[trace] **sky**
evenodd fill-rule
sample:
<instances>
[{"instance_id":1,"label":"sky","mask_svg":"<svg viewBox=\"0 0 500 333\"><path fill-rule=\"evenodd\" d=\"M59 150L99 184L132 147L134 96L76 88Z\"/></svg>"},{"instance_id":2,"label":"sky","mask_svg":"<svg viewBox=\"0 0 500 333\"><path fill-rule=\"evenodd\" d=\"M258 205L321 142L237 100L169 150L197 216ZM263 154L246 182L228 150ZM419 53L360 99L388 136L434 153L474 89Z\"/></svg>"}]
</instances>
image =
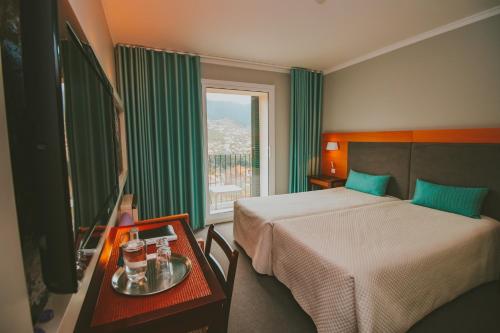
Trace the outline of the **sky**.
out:
<instances>
[{"instance_id":1,"label":"sky","mask_svg":"<svg viewBox=\"0 0 500 333\"><path fill-rule=\"evenodd\" d=\"M208 100L217 101L221 101L237 103L242 104L250 104L251 100L251 96L249 95L226 94L223 93L207 93L207 98Z\"/></svg>"}]
</instances>

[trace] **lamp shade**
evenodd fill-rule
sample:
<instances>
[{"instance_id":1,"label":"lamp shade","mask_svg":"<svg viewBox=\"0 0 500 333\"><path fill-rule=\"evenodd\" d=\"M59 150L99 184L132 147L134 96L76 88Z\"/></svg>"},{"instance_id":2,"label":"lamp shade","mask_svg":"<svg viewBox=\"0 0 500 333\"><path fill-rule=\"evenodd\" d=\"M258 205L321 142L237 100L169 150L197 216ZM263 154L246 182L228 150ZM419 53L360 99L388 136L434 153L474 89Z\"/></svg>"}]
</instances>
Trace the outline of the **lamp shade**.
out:
<instances>
[{"instance_id":1,"label":"lamp shade","mask_svg":"<svg viewBox=\"0 0 500 333\"><path fill-rule=\"evenodd\" d=\"M338 144L337 142L328 142L326 148L327 151L335 151L339 149Z\"/></svg>"}]
</instances>

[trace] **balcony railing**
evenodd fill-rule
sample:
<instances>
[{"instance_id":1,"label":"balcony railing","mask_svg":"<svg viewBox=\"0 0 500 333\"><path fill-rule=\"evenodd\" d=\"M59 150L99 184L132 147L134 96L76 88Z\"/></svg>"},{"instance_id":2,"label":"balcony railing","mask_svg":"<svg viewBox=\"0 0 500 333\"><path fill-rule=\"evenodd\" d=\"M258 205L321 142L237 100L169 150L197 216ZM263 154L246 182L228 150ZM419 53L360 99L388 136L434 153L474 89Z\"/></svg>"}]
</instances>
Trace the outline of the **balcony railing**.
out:
<instances>
[{"instance_id":1,"label":"balcony railing","mask_svg":"<svg viewBox=\"0 0 500 333\"><path fill-rule=\"evenodd\" d=\"M233 202L238 199L252 196L256 193L258 185L255 182L251 153L247 154L213 154L208 156L208 179L210 202L210 214L231 211L233 208Z\"/></svg>"}]
</instances>

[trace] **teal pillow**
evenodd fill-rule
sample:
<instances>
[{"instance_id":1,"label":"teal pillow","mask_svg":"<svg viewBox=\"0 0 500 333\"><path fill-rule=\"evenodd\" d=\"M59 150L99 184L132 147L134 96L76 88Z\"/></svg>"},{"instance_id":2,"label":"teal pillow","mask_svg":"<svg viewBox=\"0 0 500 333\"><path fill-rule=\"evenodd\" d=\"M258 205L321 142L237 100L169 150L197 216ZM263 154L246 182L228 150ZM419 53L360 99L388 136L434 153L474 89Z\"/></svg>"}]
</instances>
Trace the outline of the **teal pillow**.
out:
<instances>
[{"instance_id":1,"label":"teal pillow","mask_svg":"<svg viewBox=\"0 0 500 333\"><path fill-rule=\"evenodd\" d=\"M380 196L385 195L388 183L390 179L391 175L372 175L355 171L350 169L349 175L347 181L345 185L346 188L375 195Z\"/></svg>"},{"instance_id":2,"label":"teal pillow","mask_svg":"<svg viewBox=\"0 0 500 333\"><path fill-rule=\"evenodd\" d=\"M416 187L412 203L418 205L458 214L473 218L480 218L481 209L485 198L488 192L488 188L474 187L464 187L440 185L417 179L416 183Z\"/></svg>"}]
</instances>

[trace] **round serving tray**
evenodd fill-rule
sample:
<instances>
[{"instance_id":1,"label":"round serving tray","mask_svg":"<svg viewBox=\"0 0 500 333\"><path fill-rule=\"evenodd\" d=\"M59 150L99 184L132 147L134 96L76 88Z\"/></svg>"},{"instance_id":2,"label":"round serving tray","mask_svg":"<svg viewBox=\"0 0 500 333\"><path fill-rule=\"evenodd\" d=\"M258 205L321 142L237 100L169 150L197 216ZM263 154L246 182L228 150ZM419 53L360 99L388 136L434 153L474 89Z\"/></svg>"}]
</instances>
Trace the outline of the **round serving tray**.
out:
<instances>
[{"instance_id":1,"label":"round serving tray","mask_svg":"<svg viewBox=\"0 0 500 333\"><path fill-rule=\"evenodd\" d=\"M118 292L126 295L135 296L140 296L151 295L159 293L169 289L181 283L190 273L192 266L190 259L179 254L172 253L171 260L172 269L170 274L163 272L157 270L156 258L148 259L147 265L146 279L138 283L133 283L129 281L126 275L124 267L120 267L114 274L111 281L112 287Z\"/></svg>"}]
</instances>

